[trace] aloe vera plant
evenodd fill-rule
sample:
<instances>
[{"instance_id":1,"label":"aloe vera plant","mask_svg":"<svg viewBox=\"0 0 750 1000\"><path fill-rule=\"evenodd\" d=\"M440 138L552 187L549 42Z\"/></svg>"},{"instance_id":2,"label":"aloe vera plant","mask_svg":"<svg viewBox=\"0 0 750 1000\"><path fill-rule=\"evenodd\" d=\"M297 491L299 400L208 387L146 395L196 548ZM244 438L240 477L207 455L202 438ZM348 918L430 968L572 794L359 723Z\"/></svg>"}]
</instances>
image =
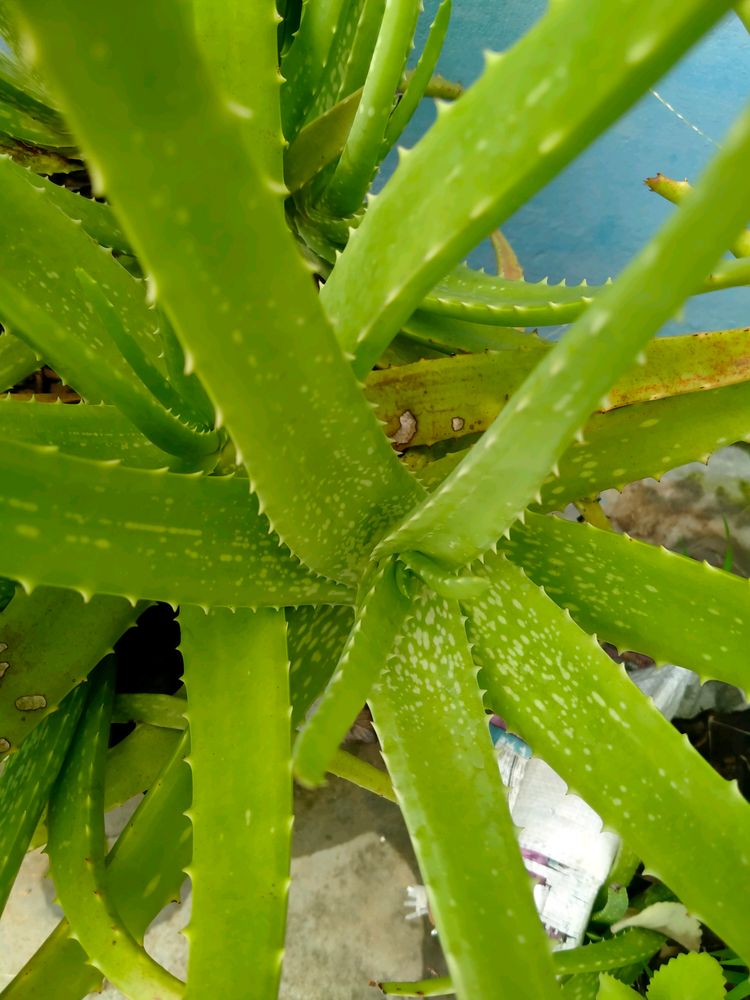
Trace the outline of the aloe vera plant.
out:
<instances>
[{"instance_id":1,"label":"aloe vera plant","mask_svg":"<svg viewBox=\"0 0 750 1000\"><path fill-rule=\"evenodd\" d=\"M164 0L133 6L45 0L0 0L0 31L12 54L0 58L0 378L6 390L46 363L82 397L75 407L9 397L0 401L0 569L4 610L0 611L0 904L6 900L25 849L46 842L64 921L4 990L6 1000L82 997L108 979L129 997L278 996L284 949L294 777L313 788L332 772L399 803L413 842L450 975L431 984L382 983L385 993L482 998L628 995L632 970L659 950L663 935L638 929L553 957L535 908L489 740L486 711L501 713L739 958L749 962L750 812L738 789L711 770L610 661L597 640L631 646L749 689L747 583L605 530L551 517L568 503L673 467L750 436L750 332L745 328L660 341L652 339L689 296L750 284L743 239L750 210L750 106L666 224L608 285L557 287L472 270L461 260L628 108L732 7L730 0L558 0L508 53L487 53L481 78L466 91L433 77L450 14L450 0L440 3L413 72L405 68L420 11L415 0L307 0L282 4ZM185 691L116 696L110 648L144 607L157 600L180 607ZM187 982L170 975L143 950L143 930L175 893L186 871L195 889ZM442 93L438 119L373 196L370 183L422 98ZM363 703L370 703L388 775L341 751L340 742ZM147 795L111 852L105 850L103 811L147 787ZM648 995L676 997L692 959L659 976ZM54 183L84 165L96 200ZM112 721L138 723L124 742L107 749ZM553 346L527 328L568 325Z\"/></svg>"}]
</instances>

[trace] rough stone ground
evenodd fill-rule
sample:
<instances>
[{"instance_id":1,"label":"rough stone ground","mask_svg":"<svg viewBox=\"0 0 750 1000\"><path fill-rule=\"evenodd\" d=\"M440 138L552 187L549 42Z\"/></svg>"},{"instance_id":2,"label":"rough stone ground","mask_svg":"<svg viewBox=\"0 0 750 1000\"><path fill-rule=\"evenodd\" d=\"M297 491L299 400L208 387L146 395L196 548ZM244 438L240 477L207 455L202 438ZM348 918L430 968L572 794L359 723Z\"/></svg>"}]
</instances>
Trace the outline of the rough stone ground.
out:
<instances>
[{"instance_id":1,"label":"rough stone ground","mask_svg":"<svg viewBox=\"0 0 750 1000\"><path fill-rule=\"evenodd\" d=\"M295 790L295 823L285 976L280 1000L375 1000L381 993L367 984L371 978L419 978L442 970L439 947L424 921L405 921L406 886L421 881L406 830L396 806L346 782L331 777L327 786L315 792ZM37 850L27 857L0 926L0 988L7 984L56 924L61 911L53 904L53 888L46 874L47 858ZM190 917L190 893L186 884L182 903L168 907L153 924L145 941L150 952L175 974L185 976L187 945L180 931ZM109 814L107 833L116 836L136 803ZM110 986L101 994L92 994L92 999L119 1000L123 995ZM373 756L375 747L364 745L359 752Z\"/></svg>"}]
</instances>

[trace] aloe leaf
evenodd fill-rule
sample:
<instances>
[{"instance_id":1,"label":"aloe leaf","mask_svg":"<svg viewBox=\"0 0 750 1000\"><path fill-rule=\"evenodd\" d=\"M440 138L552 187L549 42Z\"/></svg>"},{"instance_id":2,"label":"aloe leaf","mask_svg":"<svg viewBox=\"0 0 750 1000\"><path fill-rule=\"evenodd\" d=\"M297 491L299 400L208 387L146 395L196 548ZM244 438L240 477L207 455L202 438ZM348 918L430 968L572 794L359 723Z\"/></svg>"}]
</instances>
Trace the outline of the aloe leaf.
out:
<instances>
[{"instance_id":1,"label":"aloe leaf","mask_svg":"<svg viewBox=\"0 0 750 1000\"><path fill-rule=\"evenodd\" d=\"M48 97L36 81L31 78L21 63L15 58L0 50L0 97L3 101L16 106L60 133L66 130L58 112L50 106Z\"/></svg>"},{"instance_id":2,"label":"aloe leaf","mask_svg":"<svg viewBox=\"0 0 750 1000\"><path fill-rule=\"evenodd\" d=\"M474 323L424 312L418 310L404 323L403 334L419 343L437 348L445 353L466 352L478 352L488 350L504 350L511 346L538 339L535 335L516 328L494 326Z\"/></svg>"},{"instance_id":3,"label":"aloe leaf","mask_svg":"<svg viewBox=\"0 0 750 1000\"><path fill-rule=\"evenodd\" d=\"M0 385L4 389L9 389L39 368L40 364L37 353L19 339L6 331L0 334Z\"/></svg>"},{"instance_id":4,"label":"aloe leaf","mask_svg":"<svg viewBox=\"0 0 750 1000\"><path fill-rule=\"evenodd\" d=\"M66 7L65 17L51 0L29 0L23 4L41 60L63 96L72 123L90 153L126 231L152 279L190 364L195 367L250 470L251 481L276 531L306 564L329 576L354 582L375 539L422 494L419 486L399 464L365 401L322 313L316 292L284 223L282 196L259 172L247 153L239 123L221 104L202 65L181 4L171 0L134 12L107 5L92 9L82 0ZM211 198L196 197L195 175L213 176ZM101 63L91 55L101 37L111 40ZM138 120L145 156L134 137L131 120ZM112 105L112 85L117 85L123 99Z\"/></svg>"},{"instance_id":5,"label":"aloe leaf","mask_svg":"<svg viewBox=\"0 0 750 1000\"><path fill-rule=\"evenodd\" d=\"M310 122L331 108L343 94L343 85L356 40L361 19L367 6L366 0L345 0L338 14L338 21L331 25L331 36L330 46L326 55L324 67L317 84L306 117L306 122Z\"/></svg>"},{"instance_id":6,"label":"aloe leaf","mask_svg":"<svg viewBox=\"0 0 750 1000\"><path fill-rule=\"evenodd\" d=\"M416 110L433 75L447 34L451 12L451 0L441 0L433 22L430 26L426 42L414 71L410 76L402 95L387 123L384 139L384 150L390 149L401 134ZM381 148L381 159L384 152Z\"/></svg>"},{"instance_id":7,"label":"aloe leaf","mask_svg":"<svg viewBox=\"0 0 750 1000\"><path fill-rule=\"evenodd\" d=\"M535 327L570 323L583 313L612 283L593 287L584 281L579 286L568 286L564 281L557 285L549 285L546 279L537 283L508 279L461 266L442 279L422 301L416 315L441 316L492 326ZM689 294L704 294L747 283L748 264L721 261L707 277L702 274Z\"/></svg>"},{"instance_id":8,"label":"aloe leaf","mask_svg":"<svg viewBox=\"0 0 750 1000\"><path fill-rule=\"evenodd\" d=\"M132 732L108 751L105 776L105 811L115 808L136 795L152 788L162 770L171 758L179 741L179 733L159 726L138 723Z\"/></svg>"},{"instance_id":9,"label":"aloe leaf","mask_svg":"<svg viewBox=\"0 0 750 1000\"><path fill-rule=\"evenodd\" d=\"M310 606L287 610L288 635L287 640L290 665L290 692L292 707L291 723L293 731L301 724L314 701L322 694L340 658L354 621L353 608L345 606Z\"/></svg>"},{"instance_id":10,"label":"aloe leaf","mask_svg":"<svg viewBox=\"0 0 750 1000\"><path fill-rule=\"evenodd\" d=\"M343 349L356 354L355 372L365 374L426 293L467 253L555 175L576 154L631 105L652 82L730 8L729 0L693 0L676 6L668 0L587 0L579 4L555 3L518 44L506 54L488 54L484 75L453 105L445 105L435 126L405 158L353 236L320 295ZM495 128L498 101L502 100L505 128ZM705 264L704 273L714 264L719 251ZM697 228L693 228L685 245L692 245ZM360 278L364 272L372 276L364 287ZM727 246L736 233L729 234L722 246Z\"/></svg>"},{"instance_id":11,"label":"aloe leaf","mask_svg":"<svg viewBox=\"0 0 750 1000\"><path fill-rule=\"evenodd\" d=\"M180 615L191 743L193 854L190 870L194 905L189 931L188 999L218 994L266 1000L278 993L283 951L291 845L292 797L288 670L284 616L282 611L202 611L185 607ZM227 950L233 955L232 963L226 963Z\"/></svg>"},{"instance_id":12,"label":"aloe leaf","mask_svg":"<svg viewBox=\"0 0 750 1000\"><path fill-rule=\"evenodd\" d=\"M134 602L136 595L173 604L192 603L253 607L326 602L351 603L351 593L342 586L310 574L271 534L267 521L258 514L257 500L247 492L247 480L173 474L164 471L138 470L71 457L56 451L0 440L3 516L0 520L0 573L22 582L27 591L40 584L72 588L89 598L92 593L121 595ZM48 538L56 538L56 559L49 559Z\"/></svg>"},{"instance_id":13,"label":"aloe leaf","mask_svg":"<svg viewBox=\"0 0 750 1000\"><path fill-rule=\"evenodd\" d=\"M692 191L692 187L687 180L678 181L659 173L654 177L647 178L645 184L653 191L673 203L679 205ZM750 229L744 229L730 247L730 252L737 257L745 257L750 256Z\"/></svg>"},{"instance_id":14,"label":"aloe leaf","mask_svg":"<svg viewBox=\"0 0 750 1000\"><path fill-rule=\"evenodd\" d=\"M424 997L441 997L455 994L450 977L435 977L418 981L384 981L377 984L382 993L388 996Z\"/></svg>"},{"instance_id":15,"label":"aloe leaf","mask_svg":"<svg viewBox=\"0 0 750 1000\"><path fill-rule=\"evenodd\" d=\"M83 290L91 312L97 317L101 326L115 345L122 356L147 388L168 412L187 424L196 424L196 416L190 407L186 407L179 394L160 370L150 359L141 345L123 329L116 309L98 285L86 271L81 268L75 268L75 277ZM205 435L215 447L219 444L215 435ZM210 447L205 447L205 451L209 451Z\"/></svg>"},{"instance_id":16,"label":"aloe leaf","mask_svg":"<svg viewBox=\"0 0 750 1000\"><path fill-rule=\"evenodd\" d=\"M68 405L37 402L33 395L27 402L12 396L0 397L0 433L4 438L29 444L53 446L64 453L94 460L118 460L127 466L155 469L170 467L182 472L183 465L180 459L161 450L151 443L116 407L104 405Z\"/></svg>"},{"instance_id":17,"label":"aloe leaf","mask_svg":"<svg viewBox=\"0 0 750 1000\"><path fill-rule=\"evenodd\" d=\"M168 695L137 694L116 696L112 721L121 722L137 719L141 721L134 732L113 750L123 746L138 733L153 741L156 734L163 738L165 731L184 730L187 726L185 715L186 702L183 698ZM105 791L105 810L122 803L142 788L151 786L152 780L147 772L154 767L154 754L159 761L164 755L158 742L154 753L150 745L137 748L137 757L133 752L127 753L128 765L133 758L145 773L139 778L123 772L123 760L113 758L114 751L109 751L107 763L107 783ZM390 801L397 802L388 773L342 749L336 749L327 765L328 772ZM174 731L164 745L171 748L174 741ZM45 842L40 833L32 847Z\"/></svg>"},{"instance_id":18,"label":"aloe leaf","mask_svg":"<svg viewBox=\"0 0 750 1000\"><path fill-rule=\"evenodd\" d=\"M113 722L137 721L155 727L181 730L186 728L185 714L186 703L184 698L166 694L137 693L133 694L120 694L116 696L113 711Z\"/></svg>"},{"instance_id":19,"label":"aloe leaf","mask_svg":"<svg viewBox=\"0 0 750 1000\"><path fill-rule=\"evenodd\" d=\"M364 0L356 31L348 58L344 67L339 98L344 98L363 87L369 71L382 22L387 0Z\"/></svg>"},{"instance_id":20,"label":"aloe leaf","mask_svg":"<svg viewBox=\"0 0 750 1000\"><path fill-rule=\"evenodd\" d=\"M558 976L608 970L630 963L649 960L659 949L665 940L663 935L655 932L637 929L625 932L612 938L582 947L554 952L552 958L555 972ZM379 987L385 995L429 997L452 994L453 990L450 978L443 977L413 982L380 982Z\"/></svg>"},{"instance_id":21,"label":"aloe leaf","mask_svg":"<svg viewBox=\"0 0 750 1000\"><path fill-rule=\"evenodd\" d=\"M343 148L361 97L360 88L307 124L288 147L284 155L284 182L290 193L295 193L310 181L326 166L335 160Z\"/></svg>"},{"instance_id":22,"label":"aloe leaf","mask_svg":"<svg viewBox=\"0 0 750 1000\"><path fill-rule=\"evenodd\" d=\"M328 772L392 802L398 802L389 777L386 772L342 749L337 749L328 765Z\"/></svg>"},{"instance_id":23,"label":"aloe leaf","mask_svg":"<svg viewBox=\"0 0 750 1000\"><path fill-rule=\"evenodd\" d=\"M547 510L561 510L570 500L597 495L602 490L623 485L648 476L659 478L668 470L694 460L706 461L712 452L729 443L750 439L750 382L626 407L603 414L594 414L584 429L584 442L573 442L560 458L558 476L551 475L541 488L541 508ZM690 427L690 434L684 434L684 427Z\"/></svg>"},{"instance_id":24,"label":"aloe leaf","mask_svg":"<svg viewBox=\"0 0 750 1000\"><path fill-rule=\"evenodd\" d=\"M101 658L111 650L115 642L137 618L138 610L121 598L96 595L89 603L83 603L78 593L41 586L29 596L18 590L9 605L0 615L0 757L10 749L17 750L30 732L59 707L64 697L82 682Z\"/></svg>"},{"instance_id":25,"label":"aloe leaf","mask_svg":"<svg viewBox=\"0 0 750 1000\"><path fill-rule=\"evenodd\" d=\"M34 186L43 190L46 199L54 204L69 218L80 223L82 230L102 246L128 255L132 250L121 229L117 220L109 206L71 191L40 176L34 176L33 181Z\"/></svg>"},{"instance_id":26,"label":"aloe leaf","mask_svg":"<svg viewBox=\"0 0 750 1000\"><path fill-rule=\"evenodd\" d=\"M84 714L50 800L48 853L57 894L71 927L92 963L119 989L138 1000L157 995L164 1000L176 1000L184 995L183 985L148 956L125 925L113 901L105 879L104 788L104 767L114 689L112 663L104 663L90 678L90 691Z\"/></svg>"},{"instance_id":27,"label":"aloe leaf","mask_svg":"<svg viewBox=\"0 0 750 1000\"><path fill-rule=\"evenodd\" d=\"M403 434L397 439L401 450L487 430L507 400L552 346L529 334L526 339L508 344L507 349L474 355L460 355L409 364L370 373L365 384L365 395L373 403L390 439L395 437L407 412L413 417L413 434L407 439ZM606 410L654 399L706 390L747 380L750 369L750 330L743 328L653 340L645 349L645 363L627 370L608 393ZM590 434L591 422L583 433Z\"/></svg>"},{"instance_id":28,"label":"aloe leaf","mask_svg":"<svg viewBox=\"0 0 750 1000\"><path fill-rule=\"evenodd\" d=\"M282 141L279 98L280 75L278 70L277 39L278 17L275 4L269 0L247 4L239 0L224 0L220 5L208 0L192 0L198 40L220 89L231 102L248 112L243 118L249 146L258 164L268 177L278 184L282 179ZM264 86L256 85L262 79Z\"/></svg>"},{"instance_id":29,"label":"aloe leaf","mask_svg":"<svg viewBox=\"0 0 750 1000\"><path fill-rule=\"evenodd\" d=\"M0 827L0 915L3 910L29 841L46 803L74 733L85 699L84 689L79 688L70 693L57 710L39 725L17 753L11 755L0 776L0 814L4 818Z\"/></svg>"},{"instance_id":30,"label":"aloe leaf","mask_svg":"<svg viewBox=\"0 0 750 1000\"><path fill-rule=\"evenodd\" d=\"M347 0L306 0L303 6L300 27L282 64L282 73L284 80L281 90L281 110L283 131L288 141L292 141L308 114L326 64L333 38L337 30L340 13Z\"/></svg>"},{"instance_id":31,"label":"aloe leaf","mask_svg":"<svg viewBox=\"0 0 750 1000\"><path fill-rule=\"evenodd\" d=\"M707 953L697 954L682 954L671 960L660 968L652 978L647 991L648 1000L673 1000L678 997L682 1000L721 1000L726 996L724 977L721 965Z\"/></svg>"},{"instance_id":32,"label":"aloe leaf","mask_svg":"<svg viewBox=\"0 0 750 1000\"><path fill-rule=\"evenodd\" d=\"M529 515L525 526L516 526L503 550L558 604L567 608L579 626L622 648L644 650L658 660L677 663L698 673L705 680L717 678L750 690L747 647L750 630L750 584L739 577L664 549L616 533L552 517Z\"/></svg>"},{"instance_id":33,"label":"aloe leaf","mask_svg":"<svg viewBox=\"0 0 750 1000\"><path fill-rule=\"evenodd\" d=\"M552 347L530 334L526 339L508 344L507 349L417 362L370 373L365 384L366 397L376 405L379 418L384 422L388 436L396 439L401 450L486 430L509 397ZM625 372L608 394L606 410L665 397L706 390L747 380L750 373L750 329L741 329L657 339L647 345L645 362ZM413 419L411 436L397 435L407 412Z\"/></svg>"},{"instance_id":34,"label":"aloe leaf","mask_svg":"<svg viewBox=\"0 0 750 1000\"><path fill-rule=\"evenodd\" d=\"M563 975L609 970L639 962L646 962L660 949L665 940L664 935L657 932L638 928L627 930L611 938L577 948L558 951L553 956L555 967L558 974Z\"/></svg>"},{"instance_id":35,"label":"aloe leaf","mask_svg":"<svg viewBox=\"0 0 750 1000\"><path fill-rule=\"evenodd\" d=\"M564 1000L597 1000L600 982L600 974L596 973L585 973L570 977L563 986L561 990L561 995Z\"/></svg>"},{"instance_id":36,"label":"aloe leaf","mask_svg":"<svg viewBox=\"0 0 750 1000\"><path fill-rule=\"evenodd\" d=\"M524 270L513 247L510 242L500 229L495 229L490 235L490 242L494 252L496 264L496 270L499 277L514 280L524 280Z\"/></svg>"},{"instance_id":37,"label":"aloe leaf","mask_svg":"<svg viewBox=\"0 0 750 1000\"><path fill-rule=\"evenodd\" d=\"M13 161L35 173L48 175L56 173L68 174L80 169L80 160L74 159L65 152L60 150L43 149L29 145L4 134L0 131L0 155L9 156Z\"/></svg>"},{"instance_id":38,"label":"aloe leaf","mask_svg":"<svg viewBox=\"0 0 750 1000\"><path fill-rule=\"evenodd\" d=\"M458 604L424 593L418 597L391 659L386 663L369 698L388 769L409 829L448 965L459 998L497 997L500 988L510 996L552 997L557 994L548 944L539 921L504 799L503 788L490 741Z\"/></svg>"},{"instance_id":39,"label":"aloe leaf","mask_svg":"<svg viewBox=\"0 0 750 1000\"><path fill-rule=\"evenodd\" d=\"M75 145L70 135L51 127L40 120L18 105L10 102L0 92L0 131L11 138L32 146L74 153Z\"/></svg>"},{"instance_id":40,"label":"aloe leaf","mask_svg":"<svg viewBox=\"0 0 750 1000\"><path fill-rule=\"evenodd\" d=\"M617 830L661 881L670 886L689 910L740 953L747 952L749 915L741 889L750 879L750 857L741 847L750 835L750 810L734 783L725 782L660 714L651 702L585 632L514 565L501 556L485 560L492 587L489 596L468 603L469 629L488 703L594 808L608 825ZM690 839L674 838L674 817L689 818L692 832ZM734 896L716 895L716 884L738 886Z\"/></svg>"},{"instance_id":41,"label":"aloe leaf","mask_svg":"<svg viewBox=\"0 0 750 1000\"><path fill-rule=\"evenodd\" d=\"M186 424L164 408L135 376L110 334L120 330L119 342L129 341L154 360L159 346L153 315L146 309L143 288L106 254L48 198L48 189L35 186L29 173L8 159L0 159L0 204L5 237L0 244L0 310L4 321L84 396L97 401L102 396L119 407L145 435L170 453L197 457L217 450L217 436ZM76 279L77 268L87 272L89 284L100 289L100 298L109 305L109 313L99 309L88 288Z\"/></svg>"},{"instance_id":42,"label":"aloe leaf","mask_svg":"<svg viewBox=\"0 0 750 1000\"><path fill-rule=\"evenodd\" d=\"M170 381L186 404L191 408L197 419L208 425L213 425L215 416L214 408L196 372L186 370L186 360L182 346L176 336L167 316L159 309L159 330L162 342L164 359L167 372Z\"/></svg>"},{"instance_id":43,"label":"aloe leaf","mask_svg":"<svg viewBox=\"0 0 750 1000\"><path fill-rule=\"evenodd\" d=\"M750 212L750 188L743 181L750 149L750 107L740 117L686 205L674 215L625 270L619 279L571 328L527 378L466 459L429 498L413 511L381 548L384 552L415 548L451 566L464 565L494 545L533 498L546 475L619 375L635 362L636 355L684 299L699 276L707 271ZM690 245L690 236L700 226L702 237L699 247ZM738 194L732 204L727 196L728 190ZM574 10L569 4L554 9Z\"/></svg>"},{"instance_id":44,"label":"aloe leaf","mask_svg":"<svg viewBox=\"0 0 750 1000\"><path fill-rule=\"evenodd\" d=\"M105 811L115 808L152 787L172 755L179 740L179 733L162 728L139 723L123 740L108 750L106 763L104 807ZM29 845L29 849L34 849L47 843L47 829L45 821L40 821Z\"/></svg>"},{"instance_id":45,"label":"aloe leaf","mask_svg":"<svg viewBox=\"0 0 750 1000\"><path fill-rule=\"evenodd\" d=\"M569 502L597 496L602 490L621 487L636 480L648 477L660 478L668 470L695 460L706 462L712 452L727 444L750 439L750 420L747 415L750 402L750 384L743 383L733 386L624 407L605 413L594 414L578 439L561 456L557 469L547 477L532 506L534 510L562 511ZM440 455L424 455L407 452L407 460L426 489L433 489L453 471L468 453L468 449L447 452L439 445ZM691 434L686 436L681 428L691 425Z\"/></svg>"},{"instance_id":46,"label":"aloe leaf","mask_svg":"<svg viewBox=\"0 0 750 1000\"><path fill-rule=\"evenodd\" d=\"M379 162L388 121L416 27L419 10L418 0L386 0L382 22L362 94L348 138L332 178L325 191L324 202L327 209L340 216L350 215L360 207Z\"/></svg>"},{"instance_id":47,"label":"aloe leaf","mask_svg":"<svg viewBox=\"0 0 750 1000\"><path fill-rule=\"evenodd\" d=\"M191 826L184 813L189 808L191 796L191 774L184 760L187 745L186 738L175 741L162 773L143 800L106 858L106 879L108 888L130 932L139 941L151 921L168 902L177 897L184 878L183 869L189 862L191 851ZM43 996L47 1000L75 1000L102 987L102 973L91 965L81 945L72 938L68 921L63 920L3 992L4 1000L36 1000Z\"/></svg>"},{"instance_id":48,"label":"aloe leaf","mask_svg":"<svg viewBox=\"0 0 750 1000\"><path fill-rule=\"evenodd\" d=\"M396 584L396 567L393 558L379 566L369 581L357 605L355 621L335 670L320 702L296 739L293 758L295 775L302 784L312 788L322 783L330 761L367 697L392 649L396 634L401 630L409 608L409 601Z\"/></svg>"}]
</instances>

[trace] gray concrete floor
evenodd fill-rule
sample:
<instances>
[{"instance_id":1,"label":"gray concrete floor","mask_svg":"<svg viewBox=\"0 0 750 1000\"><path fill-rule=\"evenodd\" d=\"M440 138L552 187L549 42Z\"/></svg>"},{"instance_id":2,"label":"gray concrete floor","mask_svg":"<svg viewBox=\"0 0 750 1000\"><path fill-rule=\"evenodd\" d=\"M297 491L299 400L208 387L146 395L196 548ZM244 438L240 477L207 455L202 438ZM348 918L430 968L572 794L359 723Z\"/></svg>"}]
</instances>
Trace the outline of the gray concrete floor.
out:
<instances>
[{"instance_id":1,"label":"gray concrete floor","mask_svg":"<svg viewBox=\"0 0 750 1000\"><path fill-rule=\"evenodd\" d=\"M324 788L313 792L298 789L295 794L295 825L284 979L280 996L284 1000L375 1000L381 993L368 985L370 979L398 978L409 979L444 971L438 945L425 921L405 921L406 886L421 881L406 830L396 806L346 782L332 778ZM61 913L53 902L53 886L46 876L47 857L38 851L28 854L0 925L0 988L7 984L56 925ZM186 884L181 904L169 906L153 923L145 939L148 951L175 975L185 977L188 944L180 932L190 917L190 893ZM115 835L123 826L136 803L108 815L108 834ZM111 986L92 997L117 1000L123 996ZM363 746L359 752L372 756L375 748Z\"/></svg>"}]
</instances>

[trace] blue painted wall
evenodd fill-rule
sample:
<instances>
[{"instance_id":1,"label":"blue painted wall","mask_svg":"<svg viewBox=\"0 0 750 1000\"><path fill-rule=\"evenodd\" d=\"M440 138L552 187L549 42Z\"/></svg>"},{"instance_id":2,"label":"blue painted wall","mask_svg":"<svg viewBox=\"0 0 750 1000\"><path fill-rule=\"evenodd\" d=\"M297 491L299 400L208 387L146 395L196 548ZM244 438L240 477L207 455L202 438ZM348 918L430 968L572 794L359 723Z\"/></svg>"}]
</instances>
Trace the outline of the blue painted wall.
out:
<instances>
[{"instance_id":1,"label":"blue painted wall","mask_svg":"<svg viewBox=\"0 0 750 1000\"><path fill-rule=\"evenodd\" d=\"M657 172L694 181L750 94L750 37L734 15L728 16L654 88L686 121L650 93L502 228L515 247L530 280L567 278L570 283L585 277L593 284L617 273L673 209L643 186L643 179ZM546 7L542 0L454 0L452 21L439 70L448 77L469 85L482 70L481 51L486 48L504 50L523 34ZM684 315L666 328L665 333L750 325L750 290L740 289L695 299L687 305ZM410 126L405 145L411 145L435 117L429 102L425 102ZM491 266L492 254L482 247L471 258L473 264ZM436 8L431 0L422 19L420 42Z\"/></svg>"}]
</instances>

